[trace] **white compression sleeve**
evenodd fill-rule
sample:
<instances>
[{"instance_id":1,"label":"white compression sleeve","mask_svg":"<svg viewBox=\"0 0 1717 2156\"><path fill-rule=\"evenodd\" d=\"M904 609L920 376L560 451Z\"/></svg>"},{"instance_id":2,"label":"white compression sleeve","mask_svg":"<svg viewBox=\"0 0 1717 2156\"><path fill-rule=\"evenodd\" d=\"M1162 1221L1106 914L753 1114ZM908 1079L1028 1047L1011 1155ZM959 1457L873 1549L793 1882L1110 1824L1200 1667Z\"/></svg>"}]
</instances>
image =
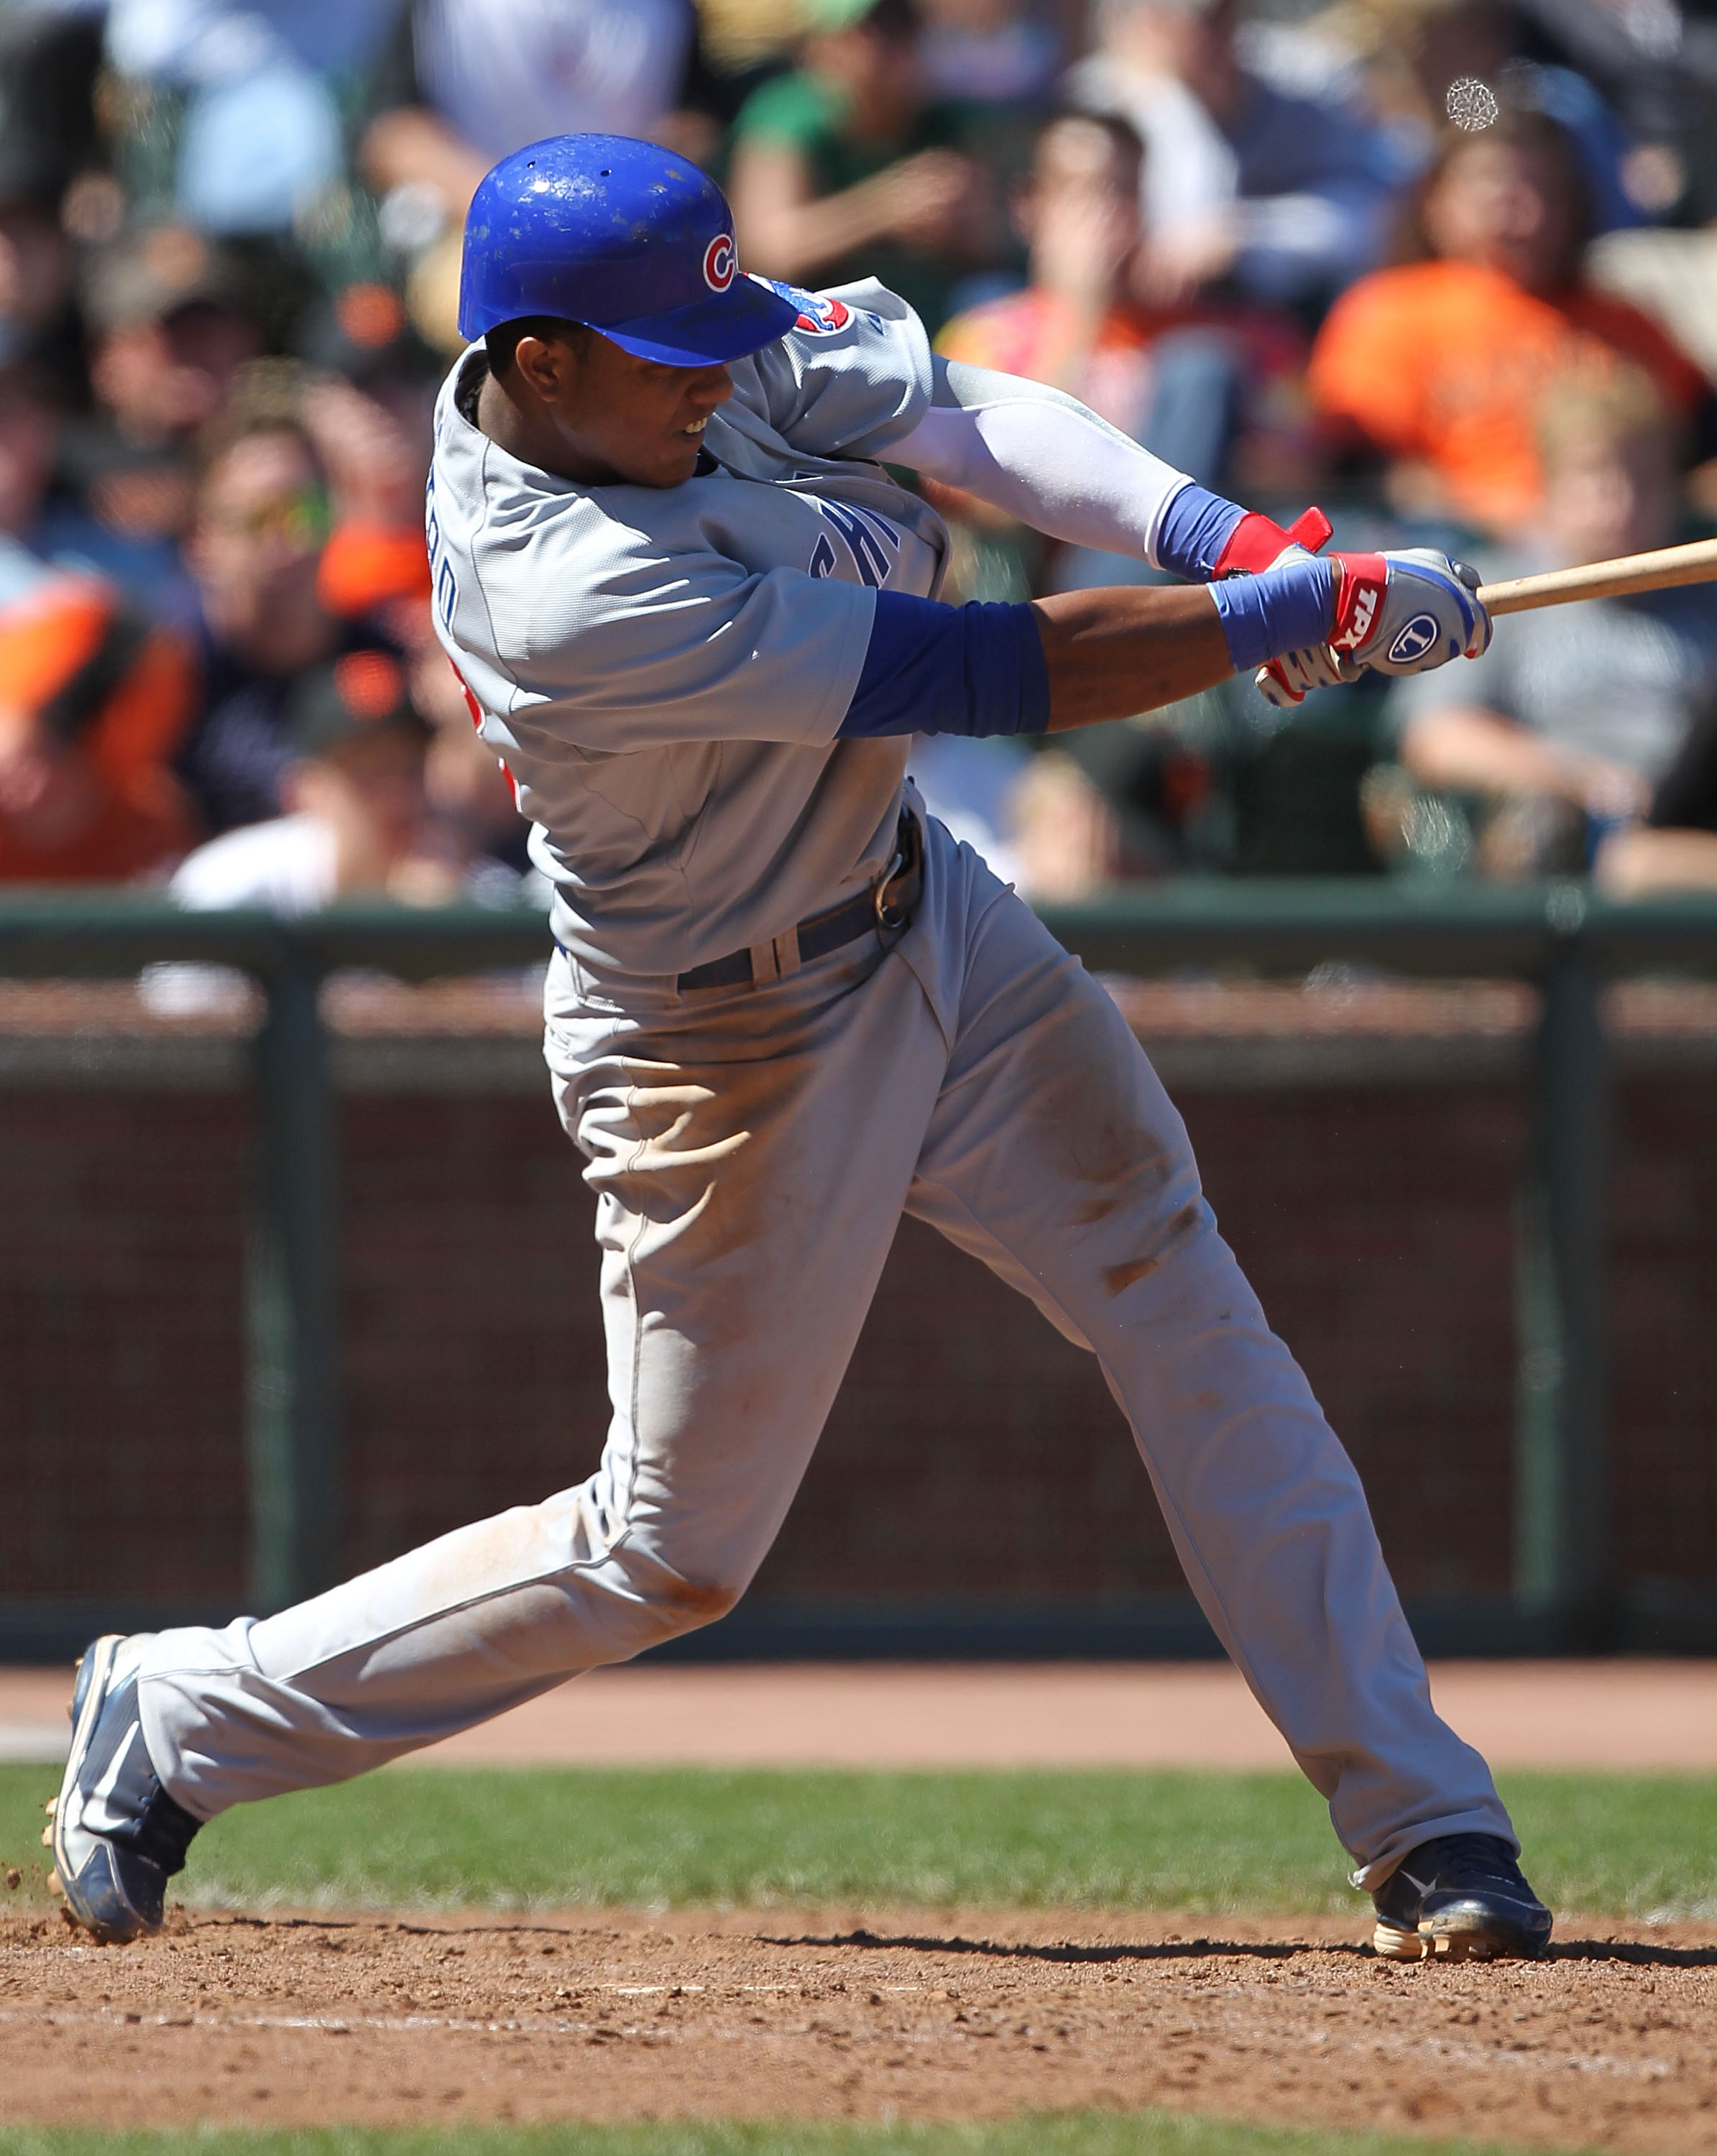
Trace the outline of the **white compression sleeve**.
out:
<instances>
[{"instance_id":1,"label":"white compression sleeve","mask_svg":"<svg viewBox=\"0 0 1717 2156\"><path fill-rule=\"evenodd\" d=\"M912 433L888 448L886 456L947 485L962 489L1054 538L1156 562L1164 511L1190 480L1073 399L1046 385L936 358L934 402Z\"/></svg>"}]
</instances>

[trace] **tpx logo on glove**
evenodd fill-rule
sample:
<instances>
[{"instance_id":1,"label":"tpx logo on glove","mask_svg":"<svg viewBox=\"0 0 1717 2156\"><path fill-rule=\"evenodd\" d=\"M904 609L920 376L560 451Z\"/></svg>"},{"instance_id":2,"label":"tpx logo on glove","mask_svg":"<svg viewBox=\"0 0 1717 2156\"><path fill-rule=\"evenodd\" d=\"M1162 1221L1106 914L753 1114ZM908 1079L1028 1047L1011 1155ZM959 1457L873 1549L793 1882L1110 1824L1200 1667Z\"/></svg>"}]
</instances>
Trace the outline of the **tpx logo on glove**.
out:
<instances>
[{"instance_id":1,"label":"tpx logo on glove","mask_svg":"<svg viewBox=\"0 0 1717 2156\"><path fill-rule=\"evenodd\" d=\"M1400 629L1389 648L1388 655L1391 661L1398 664L1407 664L1421 657L1437 643L1440 634L1439 624L1431 614L1421 613L1414 617Z\"/></svg>"},{"instance_id":2,"label":"tpx logo on glove","mask_svg":"<svg viewBox=\"0 0 1717 2156\"><path fill-rule=\"evenodd\" d=\"M1380 555L1334 556L1340 565L1340 577L1336 596L1329 647L1338 652L1356 652L1369 639L1375 625L1388 582L1388 566Z\"/></svg>"}]
</instances>

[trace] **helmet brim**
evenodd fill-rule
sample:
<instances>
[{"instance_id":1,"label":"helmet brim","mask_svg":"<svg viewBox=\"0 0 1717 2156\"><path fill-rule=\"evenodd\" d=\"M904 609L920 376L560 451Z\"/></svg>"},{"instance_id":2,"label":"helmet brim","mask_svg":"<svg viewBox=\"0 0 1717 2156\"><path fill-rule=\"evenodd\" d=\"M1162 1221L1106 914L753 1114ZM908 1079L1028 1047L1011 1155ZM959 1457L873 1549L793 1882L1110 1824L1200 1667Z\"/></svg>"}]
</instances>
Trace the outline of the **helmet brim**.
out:
<instances>
[{"instance_id":1,"label":"helmet brim","mask_svg":"<svg viewBox=\"0 0 1717 2156\"><path fill-rule=\"evenodd\" d=\"M624 350L640 358L671 367L694 367L738 360L779 340L797 322L798 306L743 274L723 292L657 315L611 324L593 323L587 325Z\"/></svg>"}]
</instances>

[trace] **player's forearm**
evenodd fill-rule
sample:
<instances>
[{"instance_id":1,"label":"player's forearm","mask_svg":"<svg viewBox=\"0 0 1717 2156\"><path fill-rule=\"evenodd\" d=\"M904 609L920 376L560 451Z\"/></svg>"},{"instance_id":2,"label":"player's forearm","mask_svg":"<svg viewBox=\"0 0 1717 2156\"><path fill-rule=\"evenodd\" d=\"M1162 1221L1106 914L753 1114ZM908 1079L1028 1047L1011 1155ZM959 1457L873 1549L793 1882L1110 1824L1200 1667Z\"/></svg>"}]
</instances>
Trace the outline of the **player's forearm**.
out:
<instances>
[{"instance_id":1,"label":"player's forearm","mask_svg":"<svg viewBox=\"0 0 1717 2156\"><path fill-rule=\"evenodd\" d=\"M1193 587L1101 588L1053 596L1035 603L1049 687L1048 732L1065 731L1155 709L1193 696L1227 679L1235 670L1222 621L1208 590Z\"/></svg>"},{"instance_id":2,"label":"player's forearm","mask_svg":"<svg viewBox=\"0 0 1717 2156\"><path fill-rule=\"evenodd\" d=\"M959 608L890 592L878 593L866 659L839 733L846 737L906 733L1022 734L1066 730L1159 707L1211 687L1231 673L1318 641L1329 634L1335 581L1334 565L1302 552L1264 572L1201 587L1102 588L1019 605L970 603Z\"/></svg>"}]
</instances>

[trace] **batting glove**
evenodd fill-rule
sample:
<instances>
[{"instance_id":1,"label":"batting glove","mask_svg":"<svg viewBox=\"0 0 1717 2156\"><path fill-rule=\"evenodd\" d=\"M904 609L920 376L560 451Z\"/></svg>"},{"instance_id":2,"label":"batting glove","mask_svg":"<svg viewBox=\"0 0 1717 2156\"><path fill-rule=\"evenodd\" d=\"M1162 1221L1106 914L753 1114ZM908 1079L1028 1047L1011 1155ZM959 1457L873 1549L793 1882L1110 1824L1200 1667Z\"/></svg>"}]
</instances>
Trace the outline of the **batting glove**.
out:
<instances>
[{"instance_id":1,"label":"batting glove","mask_svg":"<svg viewBox=\"0 0 1717 2156\"><path fill-rule=\"evenodd\" d=\"M1313 506L1303 512L1286 531L1257 512L1249 513L1236 527L1214 568L1216 578L1241 572L1258 573L1303 552L1316 554L1333 535L1331 524L1321 509ZM1299 704L1311 688L1336 685L1342 679L1339 663L1320 646L1274 659L1258 669L1254 680L1265 697L1279 709Z\"/></svg>"},{"instance_id":2,"label":"batting glove","mask_svg":"<svg viewBox=\"0 0 1717 2156\"><path fill-rule=\"evenodd\" d=\"M1396 676L1430 670L1457 657L1476 658L1487 650L1492 634L1491 618L1476 597L1481 581L1477 571L1430 548L1413 548L1369 555L1332 556L1340 569L1329 648L1339 657L1357 667Z\"/></svg>"},{"instance_id":3,"label":"batting glove","mask_svg":"<svg viewBox=\"0 0 1717 2156\"><path fill-rule=\"evenodd\" d=\"M1296 550L1319 552L1332 534L1332 525L1321 510L1314 506L1304 511L1286 531L1259 511L1243 515L1226 543L1211 572L1215 579L1241 573L1259 573Z\"/></svg>"},{"instance_id":4,"label":"batting glove","mask_svg":"<svg viewBox=\"0 0 1717 2156\"><path fill-rule=\"evenodd\" d=\"M1339 572L1330 638L1324 647L1289 654L1258 670L1254 680L1262 694L1277 709L1300 702L1308 690L1355 681L1366 670L1394 676L1430 670L1458 656L1478 657L1488 648L1492 633L1491 618L1475 596L1481 581L1477 571L1432 549L1415 548L1372 554L1332 555Z\"/></svg>"}]
</instances>

